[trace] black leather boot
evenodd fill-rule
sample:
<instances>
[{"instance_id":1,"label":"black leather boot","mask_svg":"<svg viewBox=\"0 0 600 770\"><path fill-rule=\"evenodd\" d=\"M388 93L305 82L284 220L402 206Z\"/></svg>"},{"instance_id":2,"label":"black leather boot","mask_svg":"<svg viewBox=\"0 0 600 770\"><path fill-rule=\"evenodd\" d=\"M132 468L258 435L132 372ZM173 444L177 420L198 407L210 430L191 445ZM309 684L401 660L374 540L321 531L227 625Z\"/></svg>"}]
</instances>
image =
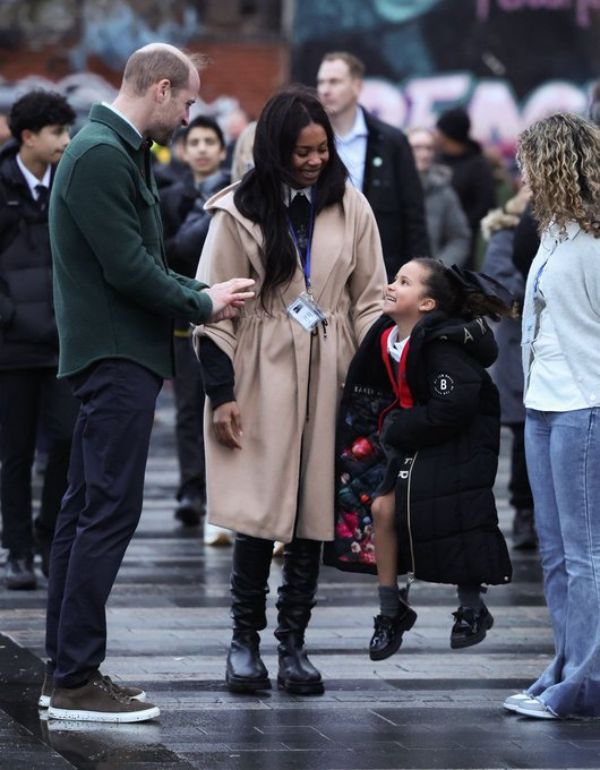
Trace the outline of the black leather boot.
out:
<instances>
[{"instance_id":1,"label":"black leather boot","mask_svg":"<svg viewBox=\"0 0 600 770\"><path fill-rule=\"evenodd\" d=\"M304 635L315 601L320 560L321 546L320 542L296 538L292 543L286 545L284 550L283 583L278 592L278 626L275 635L279 642L278 650L279 658L278 687L292 694L307 695L324 693L324 688L320 672L311 663L304 648Z\"/></svg>"},{"instance_id":2,"label":"black leather boot","mask_svg":"<svg viewBox=\"0 0 600 770\"><path fill-rule=\"evenodd\" d=\"M304 648L304 637L293 634L289 634L278 646L279 662L278 681L278 687L292 694L304 695L323 694L324 690L321 674L311 662Z\"/></svg>"},{"instance_id":3,"label":"black leather boot","mask_svg":"<svg viewBox=\"0 0 600 770\"><path fill-rule=\"evenodd\" d=\"M270 689L271 685L266 668L260 656L259 649L259 635L255 632L242 632L234 630L232 640L227 658L226 671L226 682L230 691L240 693L253 693L260 690Z\"/></svg>"},{"instance_id":4,"label":"black leather boot","mask_svg":"<svg viewBox=\"0 0 600 770\"><path fill-rule=\"evenodd\" d=\"M271 688L267 670L260 656L259 649L259 631L266 627L266 597L268 590L268 578L273 547L272 541L255 538L237 533L234 545L231 583L233 630L233 636L226 663L226 682L230 691L241 693L250 693Z\"/></svg>"}]
</instances>

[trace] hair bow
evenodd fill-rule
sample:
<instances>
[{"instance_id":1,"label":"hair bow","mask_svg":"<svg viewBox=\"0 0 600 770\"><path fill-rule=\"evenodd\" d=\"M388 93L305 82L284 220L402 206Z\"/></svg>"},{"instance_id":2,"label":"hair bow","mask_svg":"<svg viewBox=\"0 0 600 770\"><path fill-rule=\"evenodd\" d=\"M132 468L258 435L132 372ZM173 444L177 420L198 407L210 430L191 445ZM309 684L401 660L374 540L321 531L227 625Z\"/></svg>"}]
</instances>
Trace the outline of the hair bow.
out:
<instances>
[{"instance_id":1,"label":"hair bow","mask_svg":"<svg viewBox=\"0 0 600 770\"><path fill-rule=\"evenodd\" d=\"M460 286L465 293L469 294L474 293L478 293L488 298L493 298L509 307L514 303L515 299L511 293L499 282L495 279L485 274L462 268L456 265L446 268L448 276Z\"/></svg>"}]
</instances>

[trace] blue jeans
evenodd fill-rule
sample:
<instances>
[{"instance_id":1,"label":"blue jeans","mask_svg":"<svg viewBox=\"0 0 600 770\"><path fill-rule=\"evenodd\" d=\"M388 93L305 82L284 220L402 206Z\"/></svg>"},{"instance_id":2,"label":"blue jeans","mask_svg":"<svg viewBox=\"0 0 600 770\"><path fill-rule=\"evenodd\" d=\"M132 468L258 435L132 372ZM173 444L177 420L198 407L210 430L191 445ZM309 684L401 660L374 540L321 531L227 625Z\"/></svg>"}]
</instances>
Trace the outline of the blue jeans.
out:
<instances>
[{"instance_id":1,"label":"blue jeans","mask_svg":"<svg viewBox=\"0 0 600 770\"><path fill-rule=\"evenodd\" d=\"M528 691L530 695L537 697L553 712L560 717L577 716L600 716L600 407L563 412L544 412L527 409L525 436L527 466L534 499L535 521L544 576L544 590L554 632L555 658Z\"/></svg>"}]
</instances>

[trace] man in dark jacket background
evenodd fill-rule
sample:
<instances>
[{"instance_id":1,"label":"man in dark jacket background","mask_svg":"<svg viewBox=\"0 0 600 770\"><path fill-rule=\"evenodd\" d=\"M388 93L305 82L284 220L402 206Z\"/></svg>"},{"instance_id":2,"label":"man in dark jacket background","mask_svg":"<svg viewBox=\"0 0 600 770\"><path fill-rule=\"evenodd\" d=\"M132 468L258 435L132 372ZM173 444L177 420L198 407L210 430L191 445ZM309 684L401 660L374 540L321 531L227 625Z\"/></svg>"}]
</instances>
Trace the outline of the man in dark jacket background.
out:
<instances>
[{"instance_id":1,"label":"man in dark jacket background","mask_svg":"<svg viewBox=\"0 0 600 770\"><path fill-rule=\"evenodd\" d=\"M437 131L438 161L452 169L452 185L458 196L469 223L472 233L470 254L465 267L475 268L477 239L481 220L496 206L495 183L491 166L482 151L481 145L470 137L471 121L466 111L461 108L454 108L441 113L436 125Z\"/></svg>"},{"instance_id":2,"label":"man in dark jacket background","mask_svg":"<svg viewBox=\"0 0 600 770\"><path fill-rule=\"evenodd\" d=\"M388 278L392 281L400 267L412 258L430 255L426 227L423 194L412 151L403 132L377 119L359 105L365 68L363 63L354 55L346 52L330 52L323 57L317 76L317 87L320 99L331 121L336 137L336 148L348 169L352 183L366 195L375 215L381 239Z\"/></svg>"},{"instance_id":3,"label":"man in dark jacket background","mask_svg":"<svg viewBox=\"0 0 600 770\"><path fill-rule=\"evenodd\" d=\"M61 94L38 90L25 94L13 104L8 119L13 138L0 149L0 459L0 497L2 512L2 546L8 550L5 577L7 589L32 589L36 587L33 559L32 497L31 476L37 438L42 422L49 444L48 460L42 490L40 511L35 523L35 538L42 555L42 569L47 576L49 550L62 496L65 492L72 431L78 406L66 382L57 380L58 338L53 308L51 256L48 229L48 198L56 166L69 142L69 128L77 116Z\"/></svg>"}]
</instances>

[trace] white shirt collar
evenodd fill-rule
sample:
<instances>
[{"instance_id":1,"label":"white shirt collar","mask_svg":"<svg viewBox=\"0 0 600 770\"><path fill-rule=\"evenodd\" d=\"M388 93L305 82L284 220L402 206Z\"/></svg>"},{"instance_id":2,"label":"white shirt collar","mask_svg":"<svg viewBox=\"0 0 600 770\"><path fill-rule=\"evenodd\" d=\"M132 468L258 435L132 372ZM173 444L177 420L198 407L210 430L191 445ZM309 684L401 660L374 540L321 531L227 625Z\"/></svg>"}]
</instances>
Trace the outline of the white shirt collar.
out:
<instances>
[{"instance_id":1,"label":"white shirt collar","mask_svg":"<svg viewBox=\"0 0 600 770\"><path fill-rule=\"evenodd\" d=\"M546 231L543 232L541 238L541 246L547 251L553 253L559 243L566 241L572 241L580 233L582 229L576 221L569 221L565 223L565 231L561 232L560 227L554 222L550 223Z\"/></svg>"},{"instance_id":2,"label":"white shirt collar","mask_svg":"<svg viewBox=\"0 0 600 770\"><path fill-rule=\"evenodd\" d=\"M310 203L311 197L312 188L311 186L299 189L290 187L290 186L285 184L283 185L284 191L284 203L288 207L297 195L304 195Z\"/></svg>"},{"instance_id":3,"label":"white shirt collar","mask_svg":"<svg viewBox=\"0 0 600 770\"><path fill-rule=\"evenodd\" d=\"M394 327L388 337L387 343L388 353L393 360L397 363L399 363L405 346L410 337L406 337L402 340L398 340L398 327Z\"/></svg>"},{"instance_id":4,"label":"white shirt collar","mask_svg":"<svg viewBox=\"0 0 600 770\"><path fill-rule=\"evenodd\" d=\"M113 105L106 102L102 102L103 106L104 106L111 110L116 114L123 120L130 125L139 136L143 136L142 135L138 128L133 124L129 118L125 116L122 112L113 106Z\"/></svg>"},{"instance_id":5,"label":"white shirt collar","mask_svg":"<svg viewBox=\"0 0 600 770\"><path fill-rule=\"evenodd\" d=\"M368 136L368 131L363 111L361 107L357 105L357 111L354 123L349 133L348 133L343 136L336 134L336 140L342 143L348 143L353 141L354 139Z\"/></svg>"},{"instance_id":6,"label":"white shirt collar","mask_svg":"<svg viewBox=\"0 0 600 770\"><path fill-rule=\"evenodd\" d=\"M38 196L36 189L37 185L42 185L48 188L50 187L51 171L51 167L49 164L41 180L39 179L27 169L20 156L20 153L17 153L16 158L17 164L27 183L34 200L37 200Z\"/></svg>"}]
</instances>

